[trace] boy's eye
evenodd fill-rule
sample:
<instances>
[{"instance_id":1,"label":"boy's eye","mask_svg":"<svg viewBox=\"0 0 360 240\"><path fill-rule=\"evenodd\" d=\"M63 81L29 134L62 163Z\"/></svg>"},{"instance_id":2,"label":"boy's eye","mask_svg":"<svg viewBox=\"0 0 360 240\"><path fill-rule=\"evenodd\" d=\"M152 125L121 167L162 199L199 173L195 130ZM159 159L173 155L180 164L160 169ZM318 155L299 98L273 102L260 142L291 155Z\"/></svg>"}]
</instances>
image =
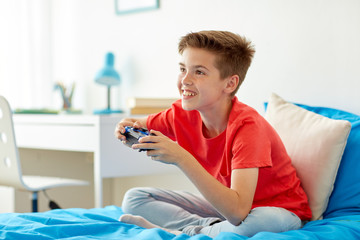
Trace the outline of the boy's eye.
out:
<instances>
[{"instance_id":1,"label":"boy's eye","mask_svg":"<svg viewBox=\"0 0 360 240\"><path fill-rule=\"evenodd\" d=\"M196 70L196 74L200 75L204 75L204 72L200 71L201 70Z\"/></svg>"},{"instance_id":2,"label":"boy's eye","mask_svg":"<svg viewBox=\"0 0 360 240\"><path fill-rule=\"evenodd\" d=\"M180 68L180 72L185 72L187 70L185 68L181 67Z\"/></svg>"}]
</instances>

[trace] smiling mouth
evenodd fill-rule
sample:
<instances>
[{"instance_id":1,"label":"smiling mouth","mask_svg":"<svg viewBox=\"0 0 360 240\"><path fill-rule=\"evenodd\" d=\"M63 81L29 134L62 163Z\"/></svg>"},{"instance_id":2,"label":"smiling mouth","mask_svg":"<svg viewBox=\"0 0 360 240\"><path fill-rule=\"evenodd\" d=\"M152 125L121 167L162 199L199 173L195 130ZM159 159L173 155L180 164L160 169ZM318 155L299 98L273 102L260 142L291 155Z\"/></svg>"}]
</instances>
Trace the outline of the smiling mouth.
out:
<instances>
[{"instance_id":1,"label":"smiling mouth","mask_svg":"<svg viewBox=\"0 0 360 240\"><path fill-rule=\"evenodd\" d=\"M195 96L198 95L194 92L189 91L185 90L183 90L182 93L183 96L188 97Z\"/></svg>"}]
</instances>

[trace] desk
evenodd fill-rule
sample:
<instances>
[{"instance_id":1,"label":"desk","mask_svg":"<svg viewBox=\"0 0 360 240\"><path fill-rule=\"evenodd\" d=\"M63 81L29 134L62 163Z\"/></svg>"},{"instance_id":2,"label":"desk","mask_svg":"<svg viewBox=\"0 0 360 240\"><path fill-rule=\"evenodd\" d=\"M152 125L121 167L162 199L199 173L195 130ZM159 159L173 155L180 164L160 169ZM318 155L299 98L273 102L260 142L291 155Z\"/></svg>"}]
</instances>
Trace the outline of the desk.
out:
<instances>
[{"instance_id":1,"label":"desk","mask_svg":"<svg viewBox=\"0 0 360 240\"><path fill-rule=\"evenodd\" d=\"M116 115L32 115L14 114L13 116L15 133L18 147L36 149L88 152L92 152L94 157L94 181L95 207L103 207L103 178L119 177L174 172L177 170L172 166L152 161L144 153L140 153L125 146L113 136L116 123L126 115L122 114Z\"/></svg>"}]
</instances>

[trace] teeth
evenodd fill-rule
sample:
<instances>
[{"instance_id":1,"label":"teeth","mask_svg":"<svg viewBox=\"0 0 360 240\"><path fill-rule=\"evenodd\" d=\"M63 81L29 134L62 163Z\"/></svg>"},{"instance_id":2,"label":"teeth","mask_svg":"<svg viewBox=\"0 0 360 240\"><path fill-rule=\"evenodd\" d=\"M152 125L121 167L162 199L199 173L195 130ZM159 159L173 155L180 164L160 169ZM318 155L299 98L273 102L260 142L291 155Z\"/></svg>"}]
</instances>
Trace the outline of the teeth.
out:
<instances>
[{"instance_id":1,"label":"teeth","mask_svg":"<svg viewBox=\"0 0 360 240\"><path fill-rule=\"evenodd\" d=\"M197 94L190 92L184 91L183 94L185 96L194 96Z\"/></svg>"}]
</instances>

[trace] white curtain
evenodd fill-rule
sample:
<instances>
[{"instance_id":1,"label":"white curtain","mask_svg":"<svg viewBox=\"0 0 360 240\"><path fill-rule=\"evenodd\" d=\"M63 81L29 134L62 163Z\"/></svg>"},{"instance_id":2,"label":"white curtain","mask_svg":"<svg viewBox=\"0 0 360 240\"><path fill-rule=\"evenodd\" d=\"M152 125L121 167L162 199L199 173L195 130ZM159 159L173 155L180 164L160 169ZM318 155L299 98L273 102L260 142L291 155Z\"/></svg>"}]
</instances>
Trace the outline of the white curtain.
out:
<instances>
[{"instance_id":1,"label":"white curtain","mask_svg":"<svg viewBox=\"0 0 360 240\"><path fill-rule=\"evenodd\" d=\"M0 94L7 98L12 108L42 108L51 106L53 90L51 42L51 0L0 0Z\"/></svg>"}]
</instances>

